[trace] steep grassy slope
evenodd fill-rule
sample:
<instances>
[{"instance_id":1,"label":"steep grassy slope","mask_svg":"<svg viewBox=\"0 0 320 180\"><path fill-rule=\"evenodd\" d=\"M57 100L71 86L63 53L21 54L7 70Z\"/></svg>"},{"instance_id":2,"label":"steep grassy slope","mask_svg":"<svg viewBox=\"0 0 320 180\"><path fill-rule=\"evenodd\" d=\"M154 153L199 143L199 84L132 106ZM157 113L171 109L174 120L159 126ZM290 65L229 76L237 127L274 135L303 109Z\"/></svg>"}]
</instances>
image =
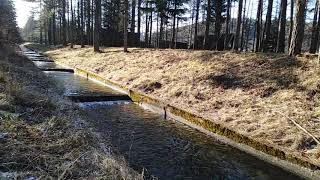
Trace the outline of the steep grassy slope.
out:
<instances>
[{"instance_id":1,"label":"steep grassy slope","mask_svg":"<svg viewBox=\"0 0 320 180\"><path fill-rule=\"evenodd\" d=\"M125 162L120 159L113 153L104 152L97 138L89 131L82 121L77 115L78 109L70 102L61 98L62 91L56 83L49 79L28 60L9 48L0 49L0 162L0 179L5 178L15 178L22 179L35 177L41 179L90 179L94 178L113 179L140 179L141 177L126 166Z\"/></svg>"}]
</instances>

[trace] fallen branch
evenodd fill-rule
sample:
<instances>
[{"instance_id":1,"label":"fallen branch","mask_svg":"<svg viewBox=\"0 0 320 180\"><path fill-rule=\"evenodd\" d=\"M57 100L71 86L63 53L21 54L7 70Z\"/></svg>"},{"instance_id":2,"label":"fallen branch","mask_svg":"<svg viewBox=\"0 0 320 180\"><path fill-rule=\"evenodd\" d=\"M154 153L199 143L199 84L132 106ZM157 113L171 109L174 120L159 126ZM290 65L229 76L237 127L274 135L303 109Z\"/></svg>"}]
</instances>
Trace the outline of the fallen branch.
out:
<instances>
[{"instance_id":1,"label":"fallen branch","mask_svg":"<svg viewBox=\"0 0 320 180\"><path fill-rule=\"evenodd\" d=\"M316 143L319 144L320 144L320 141L312 134L300 125L293 119L289 117L283 113L279 111L273 110L274 112L278 113L288 119L295 125L300 129L313 138Z\"/></svg>"}]
</instances>

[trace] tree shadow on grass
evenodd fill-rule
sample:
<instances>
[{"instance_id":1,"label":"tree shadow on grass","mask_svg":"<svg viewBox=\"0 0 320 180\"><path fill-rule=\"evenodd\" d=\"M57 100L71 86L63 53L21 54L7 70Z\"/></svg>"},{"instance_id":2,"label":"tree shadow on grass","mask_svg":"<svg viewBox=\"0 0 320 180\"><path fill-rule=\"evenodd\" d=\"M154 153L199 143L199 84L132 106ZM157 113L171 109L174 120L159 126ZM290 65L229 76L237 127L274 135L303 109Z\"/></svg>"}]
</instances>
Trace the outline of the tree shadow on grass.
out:
<instances>
[{"instance_id":1,"label":"tree shadow on grass","mask_svg":"<svg viewBox=\"0 0 320 180\"><path fill-rule=\"evenodd\" d=\"M236 62L235 61L225 62L225 66L217 73L213 73L207 76L205 80L209 80L210 84L214 87L221 87L225 89L235 89L239 88L246 91L254 89L261 91L259 95L263 97L271 96L275 92L282 89L295 89L300 91L306 89L298 85L298 76L294 73L294 69L301 67L301 62L294 58L286 56L281 56L283 57L265 55L265 57L260 59L241 62L240 61ZM242 63L241 65L238 63Z\"/></svg>"}]
</instances>

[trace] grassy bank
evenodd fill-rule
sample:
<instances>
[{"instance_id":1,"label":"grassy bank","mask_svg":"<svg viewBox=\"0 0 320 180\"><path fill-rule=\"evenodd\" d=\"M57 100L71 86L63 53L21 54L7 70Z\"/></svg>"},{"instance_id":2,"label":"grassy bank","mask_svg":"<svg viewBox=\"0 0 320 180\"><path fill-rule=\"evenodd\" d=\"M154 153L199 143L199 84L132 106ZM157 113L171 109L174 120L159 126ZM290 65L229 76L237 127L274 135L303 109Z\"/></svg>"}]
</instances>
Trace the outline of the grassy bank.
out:
<instances>
[{"instance_id":1,"label":"grassy bank","mask_svg":"<svg viewBox=\"0 0 320 180\"><path fill-rule=\"evenodd\" d=\"M72 67L76 67L97 73L113 81L125 86L163 100L178 107L182 108L218 123L246 136L278 148L288 153L316 164L320 165L320 155L319 146L313 138L296 125L298 124L318 139L320 135L318 128L320 123L319 115L320 111L320 73L317 59L307 59L302 57L292 58L282 55L245 53L237 54L229 52L174 50L131 49L129 53L123 53L120 48L104 48L101 53L93 53L91 48L81 48L77 47L74 49L64 48L46 51L47 55Z\"/></svg>"},{"instance_id":2,"label":"grassy bank","mask_svg":"<svg viewBox=\"0 0 320 180\"><path fill-rule=\"evenodd\" d=\"M63 89L59 89L57 84L48 78L34 66L32 62L20 55L10 48L0 48L0 145L0 179L4 178L15 179L22 179L34 177L41 179L142 179L140 175L130 169L122 159L112 152L104 151L103 146L108 146L108 144L101 144L95 135L88 131L86 125L77 115L77 108L70 102L62 98Z\"/></svg>"}]
</instances>

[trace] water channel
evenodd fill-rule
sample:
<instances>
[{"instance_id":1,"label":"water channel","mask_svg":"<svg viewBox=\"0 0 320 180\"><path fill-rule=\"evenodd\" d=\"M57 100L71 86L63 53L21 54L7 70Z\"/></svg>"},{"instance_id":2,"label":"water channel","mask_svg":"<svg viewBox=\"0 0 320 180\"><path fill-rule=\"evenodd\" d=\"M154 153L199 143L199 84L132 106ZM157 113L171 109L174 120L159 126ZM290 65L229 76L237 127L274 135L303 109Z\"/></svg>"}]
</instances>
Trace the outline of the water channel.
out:
<instances>
[{"instance_id":1,"label":"water channel","mask_svg":"<svg viewBox=\"0 0 320 180\"><path fill-rule=\"evenodd\" d=\"M144 169L147 179L154 177L161 179L277 179L281 180L286 179L292 180L301 178L278 167L272 165L246 153L220 142L212 137L200 132L181 123L163 119L160 115L142 108L128 100L119 98L114 98L107 102L103 99L101 102L98 97L95 101L77 103L83 111L82 115L94 128L94 130L102 135L102 137L112 142L113 147L123 155L131 167L140 172ZM97 83L67 72L46 71L46 74L56 80L59 84L65 86L65 96L88 96L103 97L107 96L118 97L124 97L125 95ZM39 63L35 64L40 68L48 68L61 68L53 63L47 62ZM28 50L26 55L32 57L37 56L35 52Z\"/></svg>"}]
</instances>

